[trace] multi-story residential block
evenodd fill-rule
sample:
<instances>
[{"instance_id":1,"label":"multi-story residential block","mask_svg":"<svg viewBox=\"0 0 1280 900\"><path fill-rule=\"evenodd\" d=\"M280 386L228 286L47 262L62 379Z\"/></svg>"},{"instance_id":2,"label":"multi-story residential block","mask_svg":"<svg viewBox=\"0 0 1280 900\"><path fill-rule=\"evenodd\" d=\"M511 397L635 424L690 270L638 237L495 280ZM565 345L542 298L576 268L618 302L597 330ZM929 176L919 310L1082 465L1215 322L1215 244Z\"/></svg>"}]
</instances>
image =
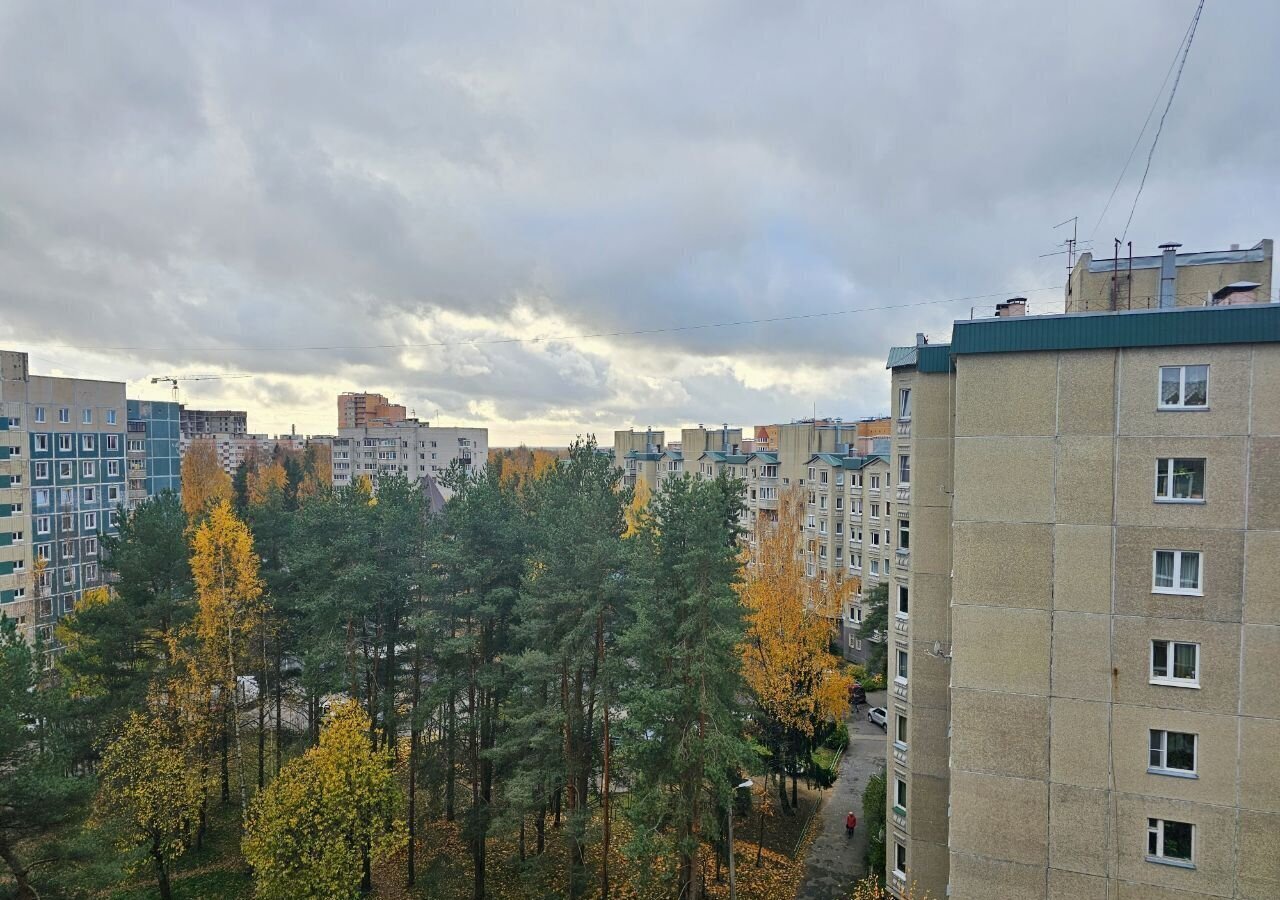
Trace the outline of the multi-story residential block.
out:
<instances>
[{"instance_id":1,"label":"multi-story residential block","mask_svg":"<svg viewBox=\"0 0 1280 900\"><path fill-rule=\"evenodd\" d=\"M447 499L451 491L438 483L438 478L456 462L466 473L478 473L486 467L488 456L487 428L436 427L412 418L388 425L340 429L339 435L332 439L333 483L335 487L349 486L362 475L368 475L376 488L378 477L397 475L413 480L426 481L438 492L438 497Z\"/></svg>"},{"instance_id":2,"label":"multi-story residential block","mask_svg":"<svg viewBox=\"0 0 1280 900\"><path fill-rule=\"evenodd\" d=\"M242 436L248 433L246 412L237 410L206 410L192 409L180 404L180 430L182 437L187 439L220 435Z\"/></svg>"},{"instance_id":3,"label":"multi-story residential block","mask_svg":"<svg viewBox=\"0 0 1280 900\"><path fill-rule=\"evenodd\" d=\"M1270 898L1280 893L1280 545L1280 304L1225 305L1052 316L1006 316L954 323L951 344L897 348L890 354L897 423L895 466L909 467L910 550L905 633L891 657L888 884L899 893L911 882L941 898Z\"/></svg>"},{"instance_id":4,"label":"multi-story residential block","mask_svg":"<svg viewBox=\"0 0 1280 900\"><path fill-rule=\"evenodd\" d=\"M392 424L406 421L406 406L391 403L388 398L378 393L356 392L345 392L338 396L337 401L339 429Z\"/></svg>"},{"instance_id":5,"label":"multi-story residential block","mask_svg":"<svg viewBox=\"0 0 1280 900\"><path fill-rule=\"evenodd\" d=\"M84 589L101 585L99 537L116 531L118 507L125 502L125 443L126 403L123 383L30 375L26 353L0 351L0 402L3 406L0 446L0 615L17 619L26 638L38 637L52 648L55 642L53 627L61 616L71 611ZM42 561L43 574L36 579L36 560Z\"/></svg>"},{"instance_id":6,"label":"multi-story residential block","mask_svg":"<svg viewBox=\"0 0 1280 900\"><path fill-rule=\"evenodd\" d=\"M614 431L614 457L623 472L624 486L635 487L638 481L643 481L650 491L655 490L659 482L659 473L664 455L665 432L650 429L640 433L632 429ZM683 471L682 450L680 460L673 457L666 461L682 464L678 471Z\"/></svg>"},{"instance_id":7,"label":"multi-story residential block","mask_svg":"<svg viewBox=\"0 0 1280 900\"><path fill-rule=\"evenodd\" d=\"M127 403L126 462L126 501L130 510L144 499L154 496L165 490L179 491L181 486L181 454L180 405L174 402L129 399Z\"/></svg>"},{"instance_id":8,"label":"multi-story residential block","mask_svg":"<svg viewBox=\"0 0 1280 900\"><path fill-rule=\"evenodd\" d=\"M1180 243L1161 244L1161 254L1137 257L1117 256L1107 259L1097 259L1089 252L1082 253L1074 266L1066 287L1066 312L1104 311L1267 302L1272 293L1273 241L1268 238L1245 250L1234 244L1229 250L1188 253L1177 253Z\"/></svg>"}]
</instances>

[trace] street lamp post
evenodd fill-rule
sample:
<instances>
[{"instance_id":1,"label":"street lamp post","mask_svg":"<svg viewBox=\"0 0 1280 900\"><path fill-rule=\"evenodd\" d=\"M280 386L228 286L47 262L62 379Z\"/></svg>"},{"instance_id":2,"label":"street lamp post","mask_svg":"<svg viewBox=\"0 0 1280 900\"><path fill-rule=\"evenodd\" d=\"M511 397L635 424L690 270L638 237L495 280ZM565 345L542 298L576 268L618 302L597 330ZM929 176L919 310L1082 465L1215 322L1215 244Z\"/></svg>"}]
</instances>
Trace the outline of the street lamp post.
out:
<instances>
[{"instance_id":1,"label":"street lamp post","mask_svg":"<svg viewBox=\"0 0 1280 900\"><path fill-rule=\"evenodd\" d=\"M732 826L733 816L733 807L736 800L736 790L753 788L754 783L750 778L735 787L734 795L729 806L727 819L728 827L727 832L728 854L729 886L729 894L730 900L736 900L736 889L735 868L733 846L733 830Z\"/></svg>"}]
</instances>

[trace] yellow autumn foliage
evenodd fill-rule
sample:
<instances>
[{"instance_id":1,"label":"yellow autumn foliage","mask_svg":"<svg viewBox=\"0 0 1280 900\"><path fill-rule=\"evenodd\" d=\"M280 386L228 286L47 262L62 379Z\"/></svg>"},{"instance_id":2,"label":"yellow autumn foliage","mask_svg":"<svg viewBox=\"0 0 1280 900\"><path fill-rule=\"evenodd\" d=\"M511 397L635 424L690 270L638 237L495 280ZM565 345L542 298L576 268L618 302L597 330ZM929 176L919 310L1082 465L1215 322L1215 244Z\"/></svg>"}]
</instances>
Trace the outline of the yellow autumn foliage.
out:
<instances>
[{"instance_id":1,"label":"yellow autumn foliage","mask_svg":"<svg viewBox=\"0 0 1280 900\"><path fill-rule=\"evenodd\" d=\"M182 750L171 729L163 719L134 712L126 722L122 734L106 748L101 763L95 813L98 819L114 823L117 827L119 850L131 854L132 868L137 869L152 864L161 883L166 883L171 865L189 846L198 821L202 793L199 775Z\"/></svg>"},{"instance_id":2,"label":"yellow autumn foliage","mask_svg":"<svg viewBox=\"0 0 1280 900\"><path fill-rule=\"evenodd\" d=\"M195 530L192 543L191 568L198 605L195 627L205 657L221 674L214 682L231 687L234 683L234 661L244 641L256 631L262 611L263 584L259 577L259 564L249 529L235 514L228 499L222 499L211 508L207 517Z\"/></svg>"},{"instance_id":3,"label":"yellow autumn foliage","mask_svg":"<svg viewBox=\"0 0 1280 900\"><path fill-rule=\"evenodd\" d=\"M622 537L632 537L640 531L648 514L648 509L652 493L645 480L637 478L631 502L624 513L626 526Z\"/></svg>"},{"instance_id":4,"label":"yellow autumn foliage","mask_svg":"<svg viewBox=\"0 0 1280 900\"><path fill-rule=\"evenodd\" d=\"M256 506L264 505L273 495L283 495L288 483L288 477L285 469L277 460L249 470L246 475L246 489L249 503Z\"/></svg>"},{"instance_id":5,"label":"yellow autumn foliage","mask_svg":"<svg viewBox=\"0 0 1280 900\"><path fill-rule=\"evenodd\" d=\"M197 439L192 441L181 462L181 495L184 510L191 521L195 521L220 500L231 500L233 492L231 477L220 466L214 441L207 439Z\"/></svg>"},{"instance_id":6,"label":"yellow autumn foliage","mask_svg":"<svg viewBox=\"0 0 1280 900\"><path fill-rule=\"evenodd\" d=\"M319 744L286 765L274 781L254 799L241 849L254 870L256 895L263 900L344 900L359 897L362 872L362 848L367 848L372 865L390 857L406 844L405 823L395 818L400 802L390 751L371 751L368 736L369 720L356 701L345 701L334 709L320 736Z\"/></svg>"},{"instance_id":7,"label":"yellow autumn foliage","mask_svg":"<svg viewBox=\"0 0 1280 900\"><path fill-rule=\"evenodd\" d=\"M812 736L817 721L840 721L847 715L852 678L845 670L843 662L829 652L832 624L826 613L840 609L851 589L850 585L816 581L805 576L803 553L803 500L794 488L780 496L778 522L761 524L752 548L748 550L743 580L737 589L747 611L747 630L741 649L745 679L764 711L785 728Z\"/></svg>"}]
</instances>

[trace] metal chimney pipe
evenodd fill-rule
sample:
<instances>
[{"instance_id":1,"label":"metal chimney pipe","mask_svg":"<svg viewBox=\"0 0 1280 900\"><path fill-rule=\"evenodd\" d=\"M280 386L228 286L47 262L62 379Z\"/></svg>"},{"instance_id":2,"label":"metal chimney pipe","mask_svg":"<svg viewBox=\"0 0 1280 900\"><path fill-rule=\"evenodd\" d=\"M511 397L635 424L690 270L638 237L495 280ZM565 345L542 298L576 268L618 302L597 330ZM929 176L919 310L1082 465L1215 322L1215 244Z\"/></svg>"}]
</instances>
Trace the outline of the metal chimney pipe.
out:
<instances>
[{"instance_id":1,"label":"metal chimney pipe","mask_svg":"<svg viewBox=\"0 0 1280 900\"><path fill-rule=\"evenodd\" d=\"M1176 270L1176 251L1182 244L1174 242L1159 245L1162 251L1159 308L1173 308L1177 306L1176 283L1177 279Z\"/></svg>"},{"instance_id":2,"label":"metal chimney pipe","mask_svg":"<svg viewBox=\"0 0 1280 900\"><path fill-rule=\"evenodd\" d=\"M727 422L722 424L722 451L727 453L729 449L728 432L728 427Z\"/></svg>"}]
</instances>

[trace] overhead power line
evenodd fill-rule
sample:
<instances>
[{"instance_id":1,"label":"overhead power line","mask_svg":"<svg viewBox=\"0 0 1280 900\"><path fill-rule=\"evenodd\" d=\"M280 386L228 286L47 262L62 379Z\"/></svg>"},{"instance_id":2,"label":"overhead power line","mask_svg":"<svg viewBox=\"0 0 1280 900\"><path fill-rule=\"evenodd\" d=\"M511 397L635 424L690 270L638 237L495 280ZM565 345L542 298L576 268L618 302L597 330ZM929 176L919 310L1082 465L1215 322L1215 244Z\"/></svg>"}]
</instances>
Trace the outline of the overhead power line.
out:
<instances>
[{"instance_id":1,"label":"overhead power line","mask_svg":"<svg viewBox=\"0 0 1280 900\"><path fill-rule=\"evenodd\" d=\"M1174 100L1204 5L1204 0L1200 0L1193 17L1189 33L1182 51L1182 55L1165 108L1162 114L1149 151L1145 167L1123 232L1120 239L1123 244L1151 167L1152 160L1162 132L1166 118Z\"/></svg>"},{"instance_id":2,"label":"overhead power line","mask_svg":"<svg viewBox=\"0 0 1280 900\"><path fill-rule=\"evenodd\" d=\"M1089 241L1091 242L1117 193L1129 166L1133 159L1161 98L1182 53L1183 48L1192 31L1193 25L1189 23L1173 55L1157 93L1154 97L1146 117L1106 202L1090 234Z\"/></svg>"},{"instance_id":3,"label":"overhead power line","mask_svg":"<svg viewBox=\"0 0 1280 900\"><path fill-rule=\"evenodd\" d=\"M159 353L182 352L306 352L372 350L393 350L564 342L602 338L628 337L791 322L933 305L1063 290L1058 286L1017 289L982 294L877 306L862 307L761 318L712 322L678 326L542 337L514 338L468 339L454 341L410 342L387 344L291 346L188 346L170 345L157 347L139 346L65 345L66 349L89 352L152 352Z\"/></svg>"}]
</instances>

